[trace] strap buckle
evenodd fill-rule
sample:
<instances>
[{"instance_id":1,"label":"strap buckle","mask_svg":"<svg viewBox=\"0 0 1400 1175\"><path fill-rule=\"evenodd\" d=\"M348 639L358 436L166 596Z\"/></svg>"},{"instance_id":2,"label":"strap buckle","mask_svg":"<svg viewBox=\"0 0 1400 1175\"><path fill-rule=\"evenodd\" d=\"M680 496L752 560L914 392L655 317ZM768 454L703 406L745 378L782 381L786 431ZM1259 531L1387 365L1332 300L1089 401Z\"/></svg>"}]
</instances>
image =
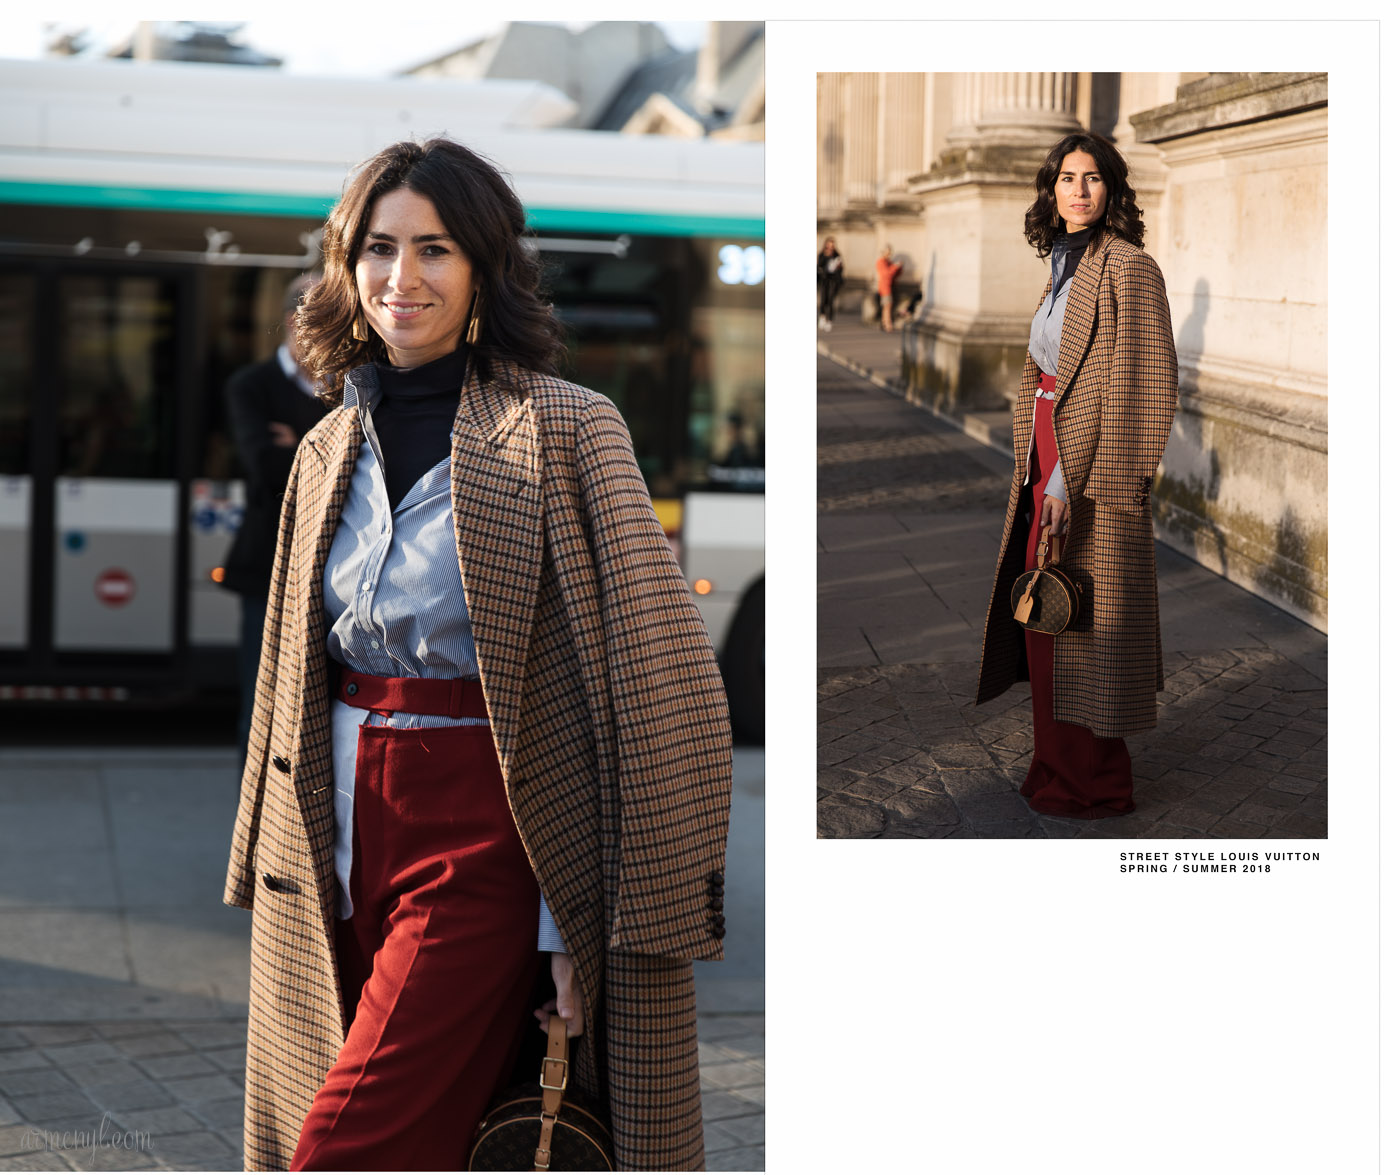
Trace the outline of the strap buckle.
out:
<instances>
[{"instance_id":1,"label":"strap buckle","mask_svg":"<svg viewBox=\"0 0 1400 1175\"><path fill-rule=\"evenodd\" d=\"M540 1078L540 1085L542 1089L563 1092L567 1086L569 1073L569 1063L567 1058L557 1058L546 1056L542 1062ZM550 1065L562 1066L562 1071L557 1084L552 1083L547 1079L548 1075L547 1071Z\"/></svg>"}]
</instances>

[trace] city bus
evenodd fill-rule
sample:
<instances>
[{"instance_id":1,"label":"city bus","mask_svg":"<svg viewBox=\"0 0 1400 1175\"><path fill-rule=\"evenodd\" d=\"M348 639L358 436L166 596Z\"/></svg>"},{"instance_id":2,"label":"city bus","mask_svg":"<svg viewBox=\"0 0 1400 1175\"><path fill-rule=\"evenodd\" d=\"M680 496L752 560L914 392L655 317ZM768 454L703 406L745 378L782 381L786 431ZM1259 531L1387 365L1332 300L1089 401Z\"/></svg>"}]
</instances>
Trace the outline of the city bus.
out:
<instances>
[{"instance_id":1,"label":"city bus","mask_svg":"<svg viewBox=\"0 0 1400 1175\"><path fill-rule=\"evenodd\" d=\"M241 518L243 485L222 402L228 376L276 350L286 284L319 263L319 231L350 167L394 139L450 133L509 173L526 207L545 266L549 296L569 335L565 376L613 398L627 420L641 468L715 642L738 733L756 739L763 734L764 255L762 146L559 129L570 101L542 82L309 79L243 66L58 60L0 62L0 440L0 702L160 704L235 686L238 599L218 586L222 562Z\"/></svg>"}]
</instances>

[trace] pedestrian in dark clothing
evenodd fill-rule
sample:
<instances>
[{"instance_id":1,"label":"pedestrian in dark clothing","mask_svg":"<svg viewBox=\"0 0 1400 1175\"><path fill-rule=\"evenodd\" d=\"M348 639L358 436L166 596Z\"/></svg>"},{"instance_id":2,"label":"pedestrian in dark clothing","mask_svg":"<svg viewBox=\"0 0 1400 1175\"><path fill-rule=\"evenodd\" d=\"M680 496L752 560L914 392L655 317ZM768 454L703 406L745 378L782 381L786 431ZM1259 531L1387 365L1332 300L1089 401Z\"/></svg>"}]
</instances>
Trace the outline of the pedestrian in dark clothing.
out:
<instances>
[{"instance_id":1,"label":"pedestrian in dark clothing","mask_svg":"<svg viewBox=\"0 0 1400 1175\"><path fill-rule=\"evenodd\" d=\"M300 438L325 415L327 408L316 396L316 387L298 363L291 344L294 313L303 293L318 279L302 275L288 285L284 301L284 341L270 359L241 368L230 377L224 392L235 445L244 471L246 506L243 520L226 559L222 586L241 595L239 744L245 753L262 639L263 622L277 539L281 500Z\"/></svg>"},{"instance_id":2,"label":"pedestrian in dark clothing","mask_svg":"<svg viewBox=\"0 0 1400 1175\"><path fill-rule=\"evenodd\" d=\"M817 258L817 283L819 294L819 330L828 331L832 329L832 319L834 315L834 301L843 283L843 261L836 247L834 238L827 237Z\"/></svg>"}]
</instances>

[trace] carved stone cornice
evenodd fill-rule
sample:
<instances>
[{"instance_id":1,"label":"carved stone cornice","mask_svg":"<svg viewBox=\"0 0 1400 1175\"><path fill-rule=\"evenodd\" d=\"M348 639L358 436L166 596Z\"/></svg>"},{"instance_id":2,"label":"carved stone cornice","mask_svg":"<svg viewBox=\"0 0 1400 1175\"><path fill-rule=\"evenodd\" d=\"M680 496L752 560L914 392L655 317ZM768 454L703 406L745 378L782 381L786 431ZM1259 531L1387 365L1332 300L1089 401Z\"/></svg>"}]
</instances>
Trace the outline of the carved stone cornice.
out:
<instances>
[{"instance_id":1,"label":"carved stone cornice","mask_svg":"<svg viewBox=\"0 0 1400 1175\"><path fill-rule=\"evenodd\" d=\"M1139 142L1154 143L1307 110L1327 104L1327 73L1214 73L1178 87L1176 101L1131 115L1130 119Z\"/></svg>"}]
</instances>

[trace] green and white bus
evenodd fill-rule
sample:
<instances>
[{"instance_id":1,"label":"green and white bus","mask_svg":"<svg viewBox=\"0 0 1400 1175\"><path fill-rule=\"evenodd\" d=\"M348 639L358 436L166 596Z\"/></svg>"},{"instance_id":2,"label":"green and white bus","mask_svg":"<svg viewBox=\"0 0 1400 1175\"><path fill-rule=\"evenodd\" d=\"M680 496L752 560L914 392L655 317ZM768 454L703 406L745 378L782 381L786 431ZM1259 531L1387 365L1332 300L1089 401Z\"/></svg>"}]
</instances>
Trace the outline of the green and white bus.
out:
<instances>
[{"instance_id":1,"label":"green and white bus","mask_svg":"<svg viewBox=\"0 0 1400 1175\"><path fill-rule=\"evenodd\" d=\"M692 141L550 128L568 101L542 83L311 79L237 66L59 60L0 64L0 381L0 702L141 704L231 687L238 601L216 584L243 505L241 474L225 420L222 389L232 371L275 350L286 282L318 264L319 230L351 166L397 138L447 133L492 159L514 179L546 262L550 296L570 335L566 376L615 399L628 421L642 470L716 642L740 734L763 736L764 221L762 144Z\"/></svg>"}]
</instances>

